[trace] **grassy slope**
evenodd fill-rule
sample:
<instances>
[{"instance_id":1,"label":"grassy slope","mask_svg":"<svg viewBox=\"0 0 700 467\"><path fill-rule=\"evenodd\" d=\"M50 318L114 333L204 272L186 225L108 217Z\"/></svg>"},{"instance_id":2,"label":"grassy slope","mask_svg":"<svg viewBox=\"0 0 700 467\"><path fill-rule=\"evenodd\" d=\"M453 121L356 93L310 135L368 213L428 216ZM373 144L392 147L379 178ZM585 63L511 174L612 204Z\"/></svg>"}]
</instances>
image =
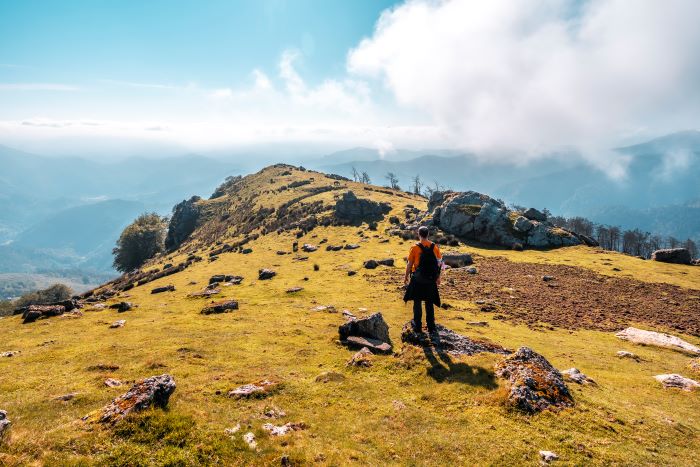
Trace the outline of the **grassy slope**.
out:
<instances>
[{"instance_id":1,"label":"grassy slope","mask_svg":"<svg viewBox=\"0 0 700 467\"><path fill-rule=\"evenodd\" d=\"M282 454L301 462L426 465L536 463L539 449L555 450L567 463L690 464L697 461L700 408L698 393L663 390L650 376L661 373L687 373L688 358L676 352L636 346L619 341L610 333L558 330L542 332L489 319L491 315L479 312L469 303L451 302L456 308L438 311L438 321L466 335L486 338L512 348L528 344L561 369L575 366L599 382L599 388L570 385L578 405L570 410L527 417L503 407L504 386L492 373L497 356L485 355L432 363L421 351L409 347L401 353L400 326L411 317L396 288L376 287L375 272L360 269L367 258L395 257L399 269L409 245L394 237L385 245L371 237L359 250L310 253L308 262L293 262L293 255L277 256L276 250L292 250L293 234L266 235L252 243L253 254L225 253L218 261L197 263L185 271L127 292L139 308L119 315L114 310L88 311L79 319L54 318L23 326L16 317L0 320L3 350L20 349L22 356L0 360L0 406L13 422L9 438L0 449L0 463L10 464L136 461L159 455L154 462L177 459L194 464L208 458L228 463L278 463ZM173 374L178 384L166 414L153 414L162 424L197 423L190 430L199 434L195 440L170 443L125 439L108 430L85 426L79 418L125 391L124 387L109 389L102 384L106 377L130 380L166 372ZM538 261L577 265L609 274L632 274L641 280L664 281L700 290L700 275L687 267L657 264L582 248L520 253L464 246L460 249L484 255L503 255L515 261ZM344 362L354 353L336 344L337 326L344 321L342 315L310 311L318 303L359 313L358 308L382 311L390 326L397 356L377 356L371 369L347 369ZM245 275L243 285L223 288L223 297L239 299L242 309L226 315L204 316L198 312L207 301L184 298L187 293L201 289L215 272ZM237 401L216 394L262 378L281 380L285 387L267 400ZM288 416L274 423L305 421L309 428L281 438L269 438L261 429L263 408L271 404L284 409ZM298 241L315 243L326 237L330 243L357 242L356 227L317 228ZM238 423L258 434L259 452L244 450L239 439L229 441L220 434ZM373 192L372 198L391 201L398 216L404 204L420 202ZM313 379L323 371L337 371L347 378L341 382L317 383ZM257 269L272 266L279 274L272 281L257 281ZM644 358L640 363L616 358L616 350L629 349ZM173 283L178 291L151 296L150 288ZM117 371L87 371L87 367L100 363L120 365ZM80 393L70 402L57 402L53 397L70 392ZM124 329L108 329L108 324L121 318L128 320ZM489 320L488 328L469 328L470 320ZM284 294L287 288L300 284L305 290L295 295ZM309 176L295 171L290 180ZM332 202L333 192L318 196ZM360 272L348 278L347 268ZM601 265L604 255L612 265ZM699 339L683 336L697 345Z\"/></svg>"}]
</instances>

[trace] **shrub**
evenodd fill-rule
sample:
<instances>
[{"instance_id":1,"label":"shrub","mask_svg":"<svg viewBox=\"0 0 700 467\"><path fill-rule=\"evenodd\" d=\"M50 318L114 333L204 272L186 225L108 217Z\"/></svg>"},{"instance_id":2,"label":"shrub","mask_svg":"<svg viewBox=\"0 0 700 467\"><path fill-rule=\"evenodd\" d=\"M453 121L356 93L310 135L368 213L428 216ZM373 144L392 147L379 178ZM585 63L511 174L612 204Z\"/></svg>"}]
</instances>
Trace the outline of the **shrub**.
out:
<instances>
[{"instance_id":1,"label":"shrub","mask_svg":"<svg viewBox=\"0 0 700 467\"><path fill-rule=\"evenodd\" d=\"M21 296L14 304L16 308L31 305L36 305L49 304L69 299L73 294L73 290L66 285L57 283L52 285L48 288L27 293Z\"/></svg>"},{"instance_id":2,"label":"shrub","mask_svg":"<svg viewBox=\"0 0 700 467\"><path fill-rule=\"evenodd\" d=\"M149 259L165 250L164 243L167 225L166 219L155 213L147 213L140 216L122 232L113 251L114 257L114 268L122 272L128 272L141 266Z\"/></svg>"}]
</instances>

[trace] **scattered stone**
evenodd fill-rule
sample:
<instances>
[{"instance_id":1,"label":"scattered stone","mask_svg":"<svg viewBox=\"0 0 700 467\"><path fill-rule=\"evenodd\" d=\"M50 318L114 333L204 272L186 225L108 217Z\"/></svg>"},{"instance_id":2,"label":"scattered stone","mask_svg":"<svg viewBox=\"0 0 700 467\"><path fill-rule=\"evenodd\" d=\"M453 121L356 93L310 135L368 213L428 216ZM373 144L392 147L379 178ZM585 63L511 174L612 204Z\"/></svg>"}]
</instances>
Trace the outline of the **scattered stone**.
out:
<instances>
[{"instance_id":1,"label":"scattered stone","mask_svg":"<svg viewBox=\"0 0 700 467\"><path fill-rule=\"evenodd\" d=\"M286 255L290 253L282 250L279 250L275 253L278 255Z\"/></svg>"},{"instance_id":2,"label":"scattered stone","mask_svg":"<svg viewBox=\"0 0 700 467\"><path fill-rule=\"evenodd\" d=\"M657 250L652 253L651 259L655 261L678 264L691 265L692 257L689 250L685 248L674 248L672 249L663 249Z\"/></svg>"},{"instance_id":3,"label":"scattered stone","mask_svg":"<svg viewBox=\"0 0 700 467\"><path fill-rule=\"evenodd\" d=\"M656 380L662 383L664 388L678 388L687 391L691 391L699 387L700 387L700 383L696 381L682 376L677 374L662 374L654 376Z\"/></svg>"},{"instance_id":4,"label":"scattered stone","mask_svg":"<svg viewBox=\"0 0 700 467\"><path fill-rule=\"evenodd\" d=\"M689 362L688 365L689 368L696 373L700 374L700 358L696 359L694 359Z\"/></svg>"},{"instance_id":5,"label":"scattered stone","mask_svg":"<svg viewBox=\"0 0 700 467\"><path fill-rule=\"evenodd\" d=\"M121 386L123 384L121 381L111 378L109 378L104 381L105 386L112 388Z\"/></svg>"},{"instance_id":6,"label":"scattered stone","mask_svg":"<svg viewBox=\"0 0 700 467\"><path fill-rule=\"evenodd\" d=\"M555 280L555 276L545 275L541 277L544 282L549 282Z\"/></svg>"},{"instance_id":7,"label":"scattered stone","mask_svg":"<svg viewBox=\"0 0 700 467\"><path fill-rule=\"evenodd\" d=\"M126 320L118 320L114 322L109 326L109 327L113 329L115 328L119 328L123 327L126 323Z\"/></svg>"},{"instance_id":8,"label":"scattered stone","mask_svg":"<svg viewBox=\"0 0 700 467\"><path fill-rule=\"evenodd\" d=\"M279 388L279 383L266 380L255 383L246 384L228 392L228 396L236 399L251 398L263 398L268 396Z\"/></svg>"},{"instance_id":9,"label":"scattered stone","mask_svg":"<svg viewBox=\"0 0 700 467\"><path fill-rule=\"evenodd\" d=\"M442 258L444 263L448 266L452 268L459 268L468 266L473 264L473 259L471 255L467 253L445 253Z\"/></svg>"},{"instance_id":10,"label":"scattered stone","mask_svg":"<svg viewBox=\"0 0 700 467\"><path fill-rule=\"evenodd\" d=\"M257 448L257 444L256 439L254 433L250 432L247 432L247 433L243 435L243 439L246 443L250 449L254 450Z\"/></svg>"},{"instance_id":11,"label":"scattered stone","mask_svg":"<svg viewBox=\"0 0 700 467\"><path fill-rule=\"evenodd\" d=\"M131 310L134 306L132 303L124 301L116 303L115 303L109 306L110 309L116 309L118 313L125 312Z\"/></svg>"},{"instance_id":12,"label":"scattered stone","mask_svg":"<svg viewBox=\"0 0 700 467\"><path fill-rule=\"evenodd\" d=\"M550 408L559 408L573 406L574 402L568 388L563 379L562 375L541 355L526 347L521 347L513 354L505 358L496 365L496 375L509 380L510 388L508 399L509 403L521 410L528 413L535 413Z\"/></svg>"},{"instance_id":13,"label":"scattered stone","mask_svg":"<svg viewBox=\"0 0 700 467\"><path fill-rule=\"evenodd\" d=\"M551 451L541 450L540 449L539 453L541 460L545 463L549 463L551 462L559 459L559 456L555 453Z\"/></svg>"},{"instance_id":14,"label":"scattered stone","mask_svg":"<svg viewBox=\"0 0 700 467\"><path fill-rule=\"evenodd\" d=\"M336 382L341 382L345 380L345 376L339 373L335 372L324 372L315 377L315 382L323 383Z\"/></svg>"},{"instance_id":15,"label":"scattered stone","mask_svg":"<svg viewBox=\"0 0 700 467\"><path fill-rule=\"evenodd\" d=\"M244 248L240 251L242 255L243 254L250 254L254 251L253 250L252 248Z\"/></svg>"},{"instance_id":16,"label":"scattered stone","mask_svg":"<svg viewBox=\"0 0 700 467\"><path fill-rule=\"evenodd\" d=\"M343 246L341 245L333 246L335 245L327 245L326 247L326 251L339 251L343 249Z\"/></svg>"},{"instance_id":17,"label":"scattered stone","mask_svg":"<svg viewBox=\"0 0 700 467\"><path fill-rule=\"evenodd\" d=\"M239 432L241 428L240 424L236 424L235 426L230 428L226 428L224 431L224 433L230 436L232 436L238 432Z\"/></svg>"},{"instance_id":18,"label":"scattered stone","mask_svg":"<svg viewBox=\"0 0 700 467\"><path fill-rule=\"evenodd\" d=\"M30 305L23 311L22 318L24 323L30 323L38 320L61 315L66 312L66 307L62 305Z\"/></svg>"},{"instance_id":19,"label":"scattered stone","mask_svg":"<svg viewBox=\"0 0 700 467\"><path fill-rule=\"evenodd\" d=\"M479 327L487 327L489 326L488 322L482 321L472 321L466 323L467 325Z\"/></svg>"},{"instance_id":20,"label":"scattered stone","mask_svg":"<svg viewBox=\"0 0 700 467\"><path fill-rule=\"evenodd\" d=\"M480 341L473 340L457 333L439 324L436 324L436 331L429 335L423 332L419 333L415 332L413 320L409 320L402 328L401 338L404 343L421 347L433 347L436 351L447 353L454 355L472 355L483 352L487 352L506 355L511 352L496 344Z\"/></svg>"},{"instance_id":21,"label":"scattered stone","mask_svg":"<svg viewBox=\"0 0 700 467\"><path fill-rule=\"evenodd\" d=\"M270 423L263 424L262 428L270 433L271 436L282 436L288 434L289 432L301 430L305 429L306 425L302 422L300 423L289 423L280 426L276 426Z\"/></svg>"},{"instance_id":22,"label":"scattered stone","mask_svg":"<svg viewBox=\"0 0 700 467\"><path fill-rule=\"evenodd\" d=\"M10 420L7 417L7 412L4 410L0 410L0 437L1 439L4 433L7 430L11 424Z\"/></svg>"},{"instance_id":23,"label":"scattered stone","mask_svg":"<svg viewBox=\"0 0 700 467\"><path fill-rule=\"evenodd\" d=\"M363 265L366 269L375 269L377 268L379 264L376 260L371 259L366 261L365 261Z\"/></svg>"},{"instance_id":24,"label":"scattered stone","mask_svg":"<svg viewBox=\"0 0 700 467\"><path fill-rule=\"evenodd\" d=\"M640 360L638 356L632 352L620 350L615 354L620 358L628 358L633 360L638 361Z\"/></svg>"},{"instance_id":25,"label":"scattered stone","mask_svg":"<svg viewBox=\"0 0 700 467\"><path fill-rule=\"evenodd\" d=\"M223 283L229 283L232 285L239 285L244 278L242 276L234 275L229 275L219 274L212 276L209 280L209 284L208 288L214 289L216 286L216 284Z\"/></svg>"},{"instance_id":26,"label":"scattered stone","mask_svg":"<svg viewBox=\"0 0 700 467\"><path fill-rule=\"evenodd\" d=\"M84 419L103 423L112 424L117 422L130 413L134 412L138 412L151 407L166 408L170 395L175 391L176 385L172 376L168 374L164 374L159 376L153 376L145 379L135 384L124 394L116 398L109 404L93 415L89 415Z\"/></svg>"},{"instance_id":27,"label":"scattered stone","mask_svg":"<svg viewBox=\"0 0 700 467\"><path fill-rule=\"evenodd\" d=\"M316 245L308 244L304 244L301 249L305 252L314 252L318 250L318 248Z\"/></svg>"},{"instance_id":28,"label":"scattered stone","mask_svg":"<svg viewBox=\"0 0 700 467\"><path fill-rule=\"evenodd\" d=\"M226 313L239 308L239 303L235 300L225 300L223 301L215 302L202 309L201 313L206 315L213 314Z\"/></svg>"},{"instance_id":29,"label":"scattered stone","mask_svg":"<svg viewBox=\"0 0 700 467\"><path fill-rule=\"evenodd\" d=\"M466 272L470 274L477 274L478 271L476 267L470 267L466 269Z\"/></svg>"},{"instance_id":30,"label":"scattered stone","mask_svg":"<svg viewBox=\"0 0 700 467\"><path fill-rule=\"evenodd\" d=\"M295 286L297 287L293 287L286 290L286 293L291 294L299 292L304 290L303 287Z\"/></svg>"},{"instance_id":31,"label":"scattered stone","mask_svg":"<svg viewBox=\"0 0 700 467\"><path fill-rule=\"evenodd\" d=\"M347 273L348 276L353 276L357 274L357 272L353 270L349 270Z\"/></svg>"},{"instance_id":32,"label":"scattered stone","mask_svg":"<svg viewBox=\"0 0 700 467\"><path fill-rule=\"evenodd\" d=\"M380 265L382 265L392 267L394 266L394 259L392 258L387 258L385 259L379 260L376 262Z\"/></svg>"},{"instance_id":33,"label":"scattered stone","mask_svg":"<svg viewBox=\"0 0 700 467\"><path fill-rule=\"evenodd\" d=\"M273 270L264 268L259 270L259 274L258 279L261 280L268 280L276 276L276 272Z\"/></svg>"},{"instance_id":34,"label":"scattered stone","mask_svg":"<svg viewBox=\"0 0 700 467\"><path fill-rule=\"evenodd\" d=\"M615 334L618 338L638 344L655 346L659 347L668 348L695 355L700 355L700 347L695 346L675 336L667 334L644 330L632 327L626 329Z\"/></svg>"},{"instance_id":35,"label":"scattered stone","mask_svg":"<svg viewBox=\"0 0 700 467\"><path fill-rule=\"evenodd\" d=\"M198 292L193 293L188 295L189 297L194 298L206 298L211 296L216 295L221 293L221 289L217 288L216 287L212 288L207 287L205 290Z\"/></svg>"},{"instance_id":36,"label":"scattered stone","mask_svg":"<svg viewBox=\"0 0 700 467\"><path fill-rule=\"evenodd\" d=\"M10 350L12 351L8 351L2 352L0 354L0 358L3 357L12 357L17 356L21 354L21 351L17 350Z\"/></svg>"},{"instance_id":37,"label":"scattered stone","mask_svg":"<svg viewBox=\"0 0 700 467\"><path fill-rule=\"evenodd\" d=\"M389 328L383 318L382 314L378 312L365 318L351 319L339 327L340 342L353 348L357 348L368 347L370 350L385 353L391 352L391 343L389 335Z\"/></svg>"},{"instance_id":38,"label":"scattered stone","mask_svg":"<svg viewBox=\"0 0 700 467\"><path fill-rule=\"evenodd\" d=\"M286 416L286 412L282 410L275 407L266 407L264 411L263 412L263 416L264 418L273 419L277 419L282 418Z\"/></svg>"},{"instance_id":39,"label":"scattered stone","mask_svg":"<svg viewBox=\"0 0 700 467\"><path fill-rule=\"evenodd\" d=\"M157 287L153 289L152 288L151 294L155 294L172 291L176 291L174 285L168 285L166 286Z\"/></svg>"},{"instance_id":40,"label":"scattered stone","mask_svg":"<svg viewBox=\"0 0 700 467\"><path fill-rule=\"evenodd\" d=\"M356 319L356 317L353 313L346 309L342 311L342 315L349 319Z\"/></svg>"},{"instance_id":41,"label":"scattered stone","mask_svg":"<svg viewBox=\"0 0 700 467\"><path fill-rule=\"evenodd\" d=\"M319 305L312 308L311 311L320 312L336 313L337 311L334 306L330 305Z\"/></svg>"},{"instance_id":42,"label":"scattered stone","mask_svg":"<svg viewBox=\"0 0 700 467\"><path fill-rule=\"evenodd\" d=\"M58 396L54 398L54 400L66 402L71 400L75 398L76 394L77 396L79 394L77 393L73 392L75 393L70 393Z\"/></svg>"},{"instance_id":43,"label":"scattered stone","mask_svg":"<svg viewBox=\"0 0 700 467\"><path fill-rule=\"evenodd\" d=\"M352 250L360 248L360 245L356 244L346 244L344 247L345 250Z\"/></svg>"},{"instance_id":44,"label":"scattered stone","mask_svg":"<svg viewBox=\"0 0 700 467\"><path fill-rule=\"evenodd\" d=\"M363 347L360 351L353 355L347 363L347 366L362 367L370 367L372 364L372 352L367 347Z\"/></svg>"},{"instance_id":45,"label":"scattered stone","mask_svg":"<svg viewBox=\"0 0 700 467\"><path fill-rule=\"evenodd\" d=\"M585 385L597 385L595 381L585 375L576 368L572 368L565 370L561 371L561 373L565 378L578 384Z\"/></svg>"},{"instance_id":46,"label":"scattered stone","mask_svg":"<svg viewBox=\"0 0 700 467\"><path fill-rule=\"evenodd\" d=\"M376 339L359 336L350 336L342 343L352 349L363 348L367 348L375 353L388 354L392 352L392 346L385 342Z\"/></svg>"}]
</instances>

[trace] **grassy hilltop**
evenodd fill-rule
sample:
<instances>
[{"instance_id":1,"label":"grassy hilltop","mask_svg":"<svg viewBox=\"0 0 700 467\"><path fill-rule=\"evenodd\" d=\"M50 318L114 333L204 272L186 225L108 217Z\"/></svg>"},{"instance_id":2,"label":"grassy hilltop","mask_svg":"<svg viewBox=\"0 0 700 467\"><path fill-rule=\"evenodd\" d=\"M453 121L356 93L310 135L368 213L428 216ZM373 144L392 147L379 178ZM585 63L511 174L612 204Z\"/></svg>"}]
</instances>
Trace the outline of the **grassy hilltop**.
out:
<instances>
[{"instance_id":1,"label":"grassy hilltop","mask_svg":"<svg viewBox=\"0 0 700 467\"><path fill-rule=\"evenodd\" d=\"M360 184L286 166L273 166L245 178L227 182L215 199L199 201L202 216L199 227L177 251L151 261L144 269L153 271L195 255L204 258L177 273L120 293L105 304L128 301L138 306L124 313L87 304L79 317L56 317L22 325L18 316L0 319L1 351L18 350L20 355L0 359L0 405L13 423L0 444L0 465L183 465L280 464L284 455L291 464L452 465L538 464L540 450L556 451L562 464L692 465L700 458L700 393L665 389L652 376L674 372L697 379L688 366L691 358L676 351L634 345L616 338L613 332L629 325L672 333L696 345L700 343L700 268L657 263L585 247L520 252L462 244L442 250L470 252L475 258L476 276L455 269L446 273L442 299L452 307L435 311L438 321L456 332L512 348L530 346L560 369L576 367L599 383L595 387L568 383L576 404L573 408L527 416L507 406L505 382L494 375L494 365L503 357L492 354L440 358L400 342L401 326L411 318L411 309L401 299L404 260L411 242L388 234L391 215L404 219L406 206L426 209L425 198ZM81 418L126 391L130 385L110 388L103 383L108 377L127 382L165 373L173 375L178 386L166 410L149 410L109 428L83 422ZM370 368L347 367L346 362L355 352L338 344L338 326L345 322L342 309L361 316L380 310L389 325L395 354L373 356ZM350 189L359 197L392 204L390 213L371 231L368 225L342 227L325 221L338 196ZM223 287L214 300L237 299L241 308L230 313L203 316L199 311L213 299L187 297L204 289L213 274L243 275L242 284ZM266 379L281 382L280 389L265 399L235 400L225 395L235 387ZM275 438L261 428L266 423L304 422L306 428ZM364 270L364 260L394 258L396 266ZM252 253L222 252L211 262L209 254L243 241ZM319 245L318 251L292 253L292 243ZM257 436L257 450L250 449L241 438L249 430ZM277 274L272 280L258 281L259 268L273 268ZM325 245L360 244L357 250L326 251ZM263 414L273 406L287 415L270 421ZM484 311L477 301L498 299L496 310ZM636 353L641 361L617 358L619 349ZM544 273L556 277L557 287L542 287ZM173 284L175 291L151 295L152 288ZM125 318L126 326L111 330L109 324ZM223 431L239 424L242 430L230 436ZM336 312L313 310L320 305L333 306ZM286 294L287 289L299 286L304 290ZM55 398L73 393L67 402Z\"/></svg>"}]
</instances>

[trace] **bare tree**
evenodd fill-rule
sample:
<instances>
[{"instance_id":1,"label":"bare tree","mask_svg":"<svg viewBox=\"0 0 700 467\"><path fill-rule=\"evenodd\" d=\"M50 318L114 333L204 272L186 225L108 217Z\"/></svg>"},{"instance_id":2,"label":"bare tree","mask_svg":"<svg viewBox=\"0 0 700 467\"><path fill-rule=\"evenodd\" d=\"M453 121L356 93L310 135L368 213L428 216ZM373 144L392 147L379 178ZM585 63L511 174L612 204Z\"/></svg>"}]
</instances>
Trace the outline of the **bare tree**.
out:
<instances>
[{"instance_id":1,"label":"bare tree","mask_svg":"<svg viewBox=\"0 0 700 467\"><path fill-rule=\"evenodd\" d=\"M367 184L371 184L371 181L369 176L367 172L365 171L363 171L361 175L361 183Z\"/></svg>"},{"instance_id":2,"label":"bare tree","mask_svg":"<svg viewBox=\"0 0 700 467\"><path fill-rule=\"evenodd\" d=\"M412 190L414 194L419 195L421 194L422 183L418 174L416 174L416 175L412 180Z\"/></svg>"},{"instance_id":3,"label":"bare tree","mask_svg":"<svg viewBox=\"0 0 700 467\"><path fill-rule=\"evenodd\" d=\"M385 177L389 182L391 188L394 189L399 190L400 188L398 183L399 181L397 176L392 172L388 172L385 176Z\"/></svg>"},{"instance_id":4,"label":"bare tree","mask_svg":"<svg viewBox=\"0 0 700 467\"><path fill-rule=\"evenodd\" d=\"M360 179L360 175L356 168L353 165L352 170L352 175L355 182L358 182Z\"/></svg>"}]
</instances>

